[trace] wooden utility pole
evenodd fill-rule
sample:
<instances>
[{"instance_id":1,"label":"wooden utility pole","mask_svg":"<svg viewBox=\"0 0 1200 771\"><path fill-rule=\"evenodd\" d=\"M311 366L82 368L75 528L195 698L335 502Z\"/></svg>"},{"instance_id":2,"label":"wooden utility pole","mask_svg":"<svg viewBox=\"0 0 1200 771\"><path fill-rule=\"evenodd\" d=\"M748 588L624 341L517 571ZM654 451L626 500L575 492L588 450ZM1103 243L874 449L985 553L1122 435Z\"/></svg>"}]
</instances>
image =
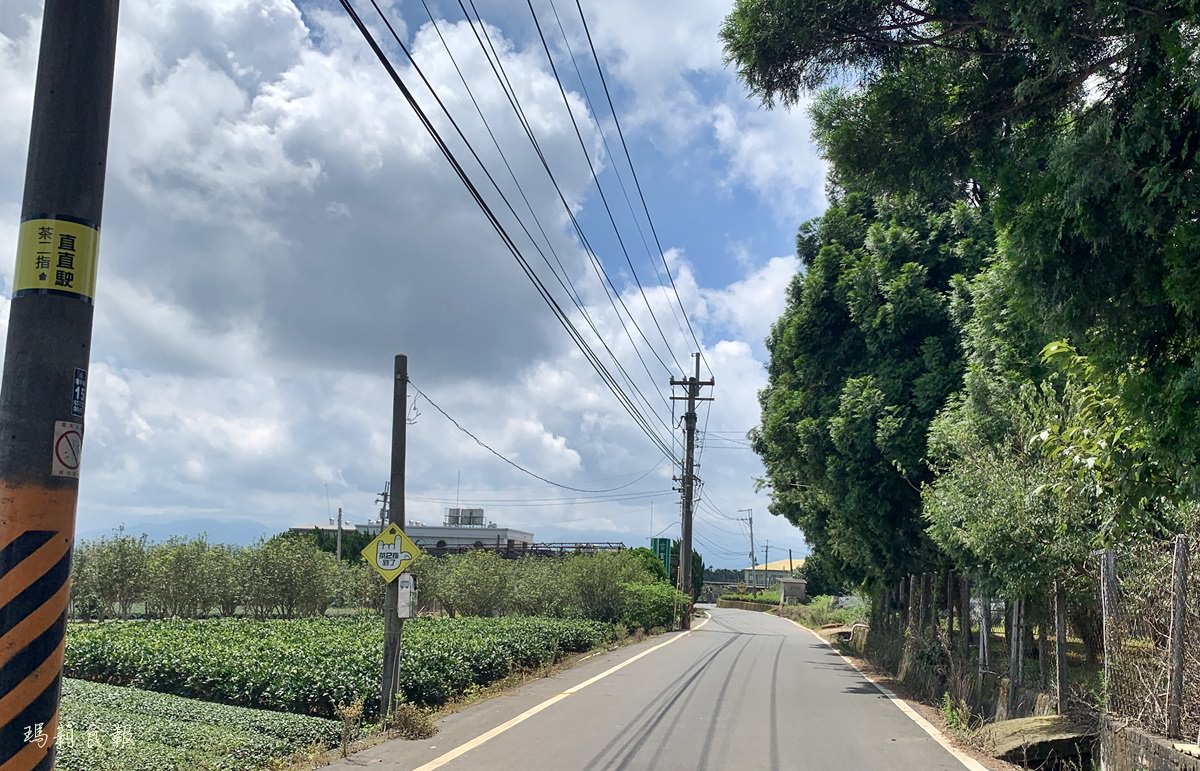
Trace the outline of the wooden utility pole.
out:
<instances>
[{"instance_id":1,"label":"wooden utility pole","mask_svg":"<svg viewBox=\"0 0 1200 771\"><path fill-rule=\"evenodd\" d=\"M685 421L686 444L683 475L682 530L680 553L680 573L683 590L692 598L691 564L692 544L692 529L695 477L694 469L695 437L697 420L696 407L698 401L712 401L711 397L699 397L701 386L714 386L714 380L700 381L700 354L695 352L695 375L684 379L671 378L670 385L675 386L683 386L687 389L684 397L672 396L672 400L687 400L687 410L684 416ZM690 629L691 601L688 606L683 610L681 620L681 629Z\"/></svg>"},{"instance_id":2,"label":"wooden utility pole","mask_svg":"<svg viewBox=\"0 0 1200 771\"><path fill-rule=\"evenodd\" d=\"M407 413L407 355L400 354L395 357L394 368L394 393L393 397L390 499L388 511L389 523L394 523L403 530L405 526L405 465ZM386 717L392 710L398 688L398 676L400 660L403 619L398 617L398 598L399 586L397 580L387 583L385 595L383 670L381 694L381 713Z\"/></svg>"},{"instance_id":3,"label":"wooden utility pole","mask_svg":"<svg viewBox=\"0 0 1200 771\"><path fill-rule=\"evenodd\" d=\"M0 651L5 661L0 675L0 768L9 771L54 768L56 754L63 655L82 445L111 104L118 14L118 0L45 0L30 136L0 398L0 571L5 584L0 601Z\"/></svg>"}]
</instances>

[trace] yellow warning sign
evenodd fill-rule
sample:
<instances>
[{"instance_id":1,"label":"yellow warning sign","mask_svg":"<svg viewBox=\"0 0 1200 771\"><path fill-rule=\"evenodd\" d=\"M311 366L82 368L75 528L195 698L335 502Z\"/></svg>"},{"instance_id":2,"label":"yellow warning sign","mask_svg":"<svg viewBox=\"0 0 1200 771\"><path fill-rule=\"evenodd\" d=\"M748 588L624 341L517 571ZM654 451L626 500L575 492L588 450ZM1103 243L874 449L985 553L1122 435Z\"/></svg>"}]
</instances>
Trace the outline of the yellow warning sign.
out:
<instances>
[{"instance_id":1,"label":"yellow warning sign","mask_svg":"<svg viewBox=\"0 0 1200 771\"><path fill-rule=\"evenodd\" d=\"M363 556L383 577L389 583L394 580L409 567L415 558L421 554L420 550L395 523L391 523L373 540L361 552Z\"/></svg>"},{"instance_id":2,"label":"yellow warning sign","mask_svg":"<svg viewBox=\"0 0 1200 771\"><path fill-rule=\"evenodd\" d=\"M27 219L21 223L18 236L17 259L13 285L13 298L34 294L62 294L78 297L92 303L95 292L99 234L97 228L82 221L70 220L49 215Z\"/></svg>"}]
</instances>

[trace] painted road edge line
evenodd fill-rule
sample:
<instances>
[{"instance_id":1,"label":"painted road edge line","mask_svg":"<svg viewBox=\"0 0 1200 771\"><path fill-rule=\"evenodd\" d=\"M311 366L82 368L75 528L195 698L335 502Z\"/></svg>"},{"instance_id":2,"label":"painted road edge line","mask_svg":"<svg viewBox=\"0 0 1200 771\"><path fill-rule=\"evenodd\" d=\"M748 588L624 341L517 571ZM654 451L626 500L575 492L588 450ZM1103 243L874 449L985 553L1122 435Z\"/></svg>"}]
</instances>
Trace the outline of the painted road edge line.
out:
<instances>
[{"instance_id":1,"label":"painted road edge line","mask_svg":"<svg viewBox=\"0 0 1200 771\"><path fill-rule=\"evenodd\" d=\"M794 625L811 634L835 653L849 666L881 692L894 705L921 728L941 746L971 771L989 771L986 767L951 744L940 730L913 709L905 700L864 672L820 634L792 619L786 619Z\"/></svg>"},{"instance_id":2,"label":"painted road edge line","mask_svg":"<svg viewBox=\"0 0 1200 771\"><path fill-rule=\"evenodd\" d=\"M691 629L683 632L636 655L588 679L549 698L501 724L418 767L413 771L434 771L487 742L569 696L573 695L600 680L622 669L640 659L687 636L704 625L712 617L706 614L705 619Z\"/></svg>"}]
</instances>

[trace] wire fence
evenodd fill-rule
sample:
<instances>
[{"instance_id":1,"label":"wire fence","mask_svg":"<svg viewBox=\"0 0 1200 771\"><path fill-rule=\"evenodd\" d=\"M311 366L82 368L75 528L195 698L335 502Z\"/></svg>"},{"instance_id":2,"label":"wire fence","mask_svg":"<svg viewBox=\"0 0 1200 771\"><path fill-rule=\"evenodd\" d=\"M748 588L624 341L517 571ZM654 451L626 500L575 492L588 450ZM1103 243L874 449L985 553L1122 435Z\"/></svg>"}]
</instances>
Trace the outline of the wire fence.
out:
<instances>
[{"instance_id":1,"label":"wire fence","mask_svg":"<svg viewBox=\"0 0 1200 771\"><path fill-rule=\"evenodd\" d=\"M1100 581L1102 586L1107 710L1109 714L1171 738L1188 737L1194 739L1200 731L1200 566L1189 567L1189 557L1200 557L1200 537L1182 536L1176 539L1135 544L1103 555Z\"/></svg>"}]
</instances>

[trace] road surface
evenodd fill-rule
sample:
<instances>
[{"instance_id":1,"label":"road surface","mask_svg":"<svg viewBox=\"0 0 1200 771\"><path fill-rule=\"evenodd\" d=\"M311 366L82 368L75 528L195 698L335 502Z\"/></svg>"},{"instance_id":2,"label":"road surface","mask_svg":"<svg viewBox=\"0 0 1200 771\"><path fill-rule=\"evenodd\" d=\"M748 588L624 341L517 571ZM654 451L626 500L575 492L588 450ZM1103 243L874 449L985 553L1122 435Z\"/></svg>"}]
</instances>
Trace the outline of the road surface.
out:
<instances>
[{"instance_id":1,"label":"road surface","mask_svg":"<svg viewBox=\"0 0 1200 771\"><path fill-rule=\"evenodd\" d=\"M564 673L531 683L445 718L439 735L426 741L389 741L329 767L338 771L366 767L381 769L524 771L607 771L622 769L734 770L778 769L823 771L831 769L882 769L886 771L963 771L964 766L827 646L810 633L778 617L750 611L710 609L711 619L690 633L659 637L590 659ZM528 711L541 709L515 725L509 722ZM640 655L624 667L592 681L597 676ZM479 742L491 730L494 736Z\"/></svg>"}]
</instances>

